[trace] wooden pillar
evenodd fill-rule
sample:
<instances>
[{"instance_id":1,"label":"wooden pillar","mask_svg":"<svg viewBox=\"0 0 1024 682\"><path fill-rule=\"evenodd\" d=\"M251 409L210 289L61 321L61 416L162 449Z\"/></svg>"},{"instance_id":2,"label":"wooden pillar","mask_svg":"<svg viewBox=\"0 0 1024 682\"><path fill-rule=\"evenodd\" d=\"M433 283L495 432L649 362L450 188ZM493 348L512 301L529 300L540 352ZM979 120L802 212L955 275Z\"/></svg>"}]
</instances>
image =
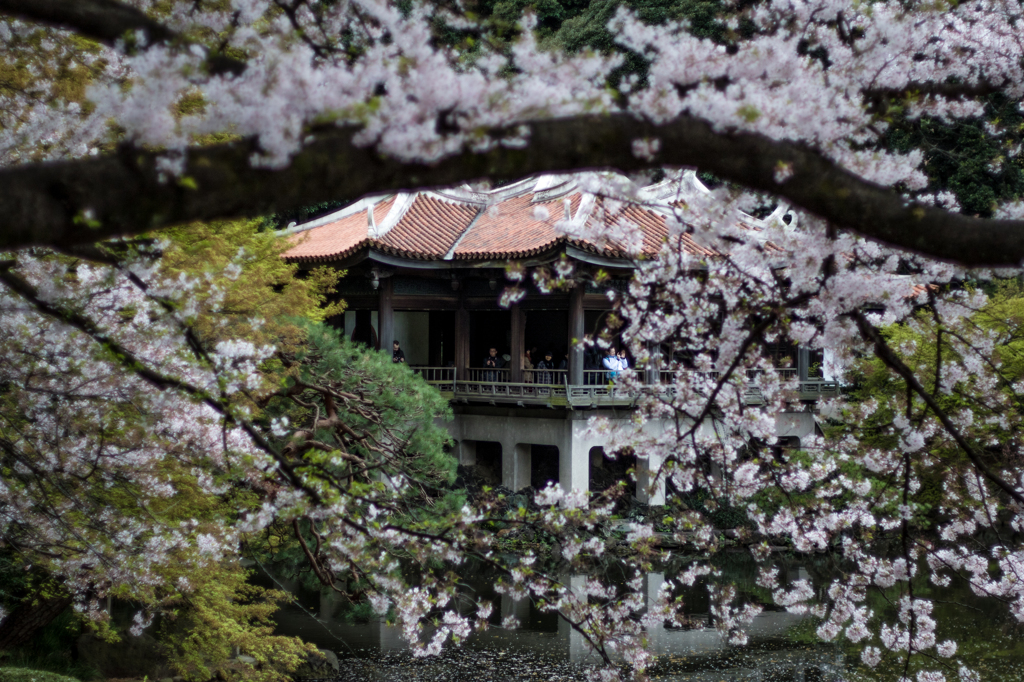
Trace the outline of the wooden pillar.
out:
<instances>
[{"instance_id":1,"label":"wooden pillar","mask_svg":"<svg viewBox=\"0 0 1024 682\"><path fill-rule=\"evenodd\" d=\"M468 379L468 374L467 370L470 361L469 354L470 326L469 313L460 303L460 307L456 310L455 317L455 353L456 379L464 381Z\"/></svg>"},{"instance_id":2,"label":"wooden pillar","mask_svg":"<svg viewBox=\"0 0 1024 682\"><path fill-rule=\"evenodd\" d=\"M522 364L525 350L525 325L526 313L517 303L511 307L511 344L510 381L514 383L520 383L524 381Z\"/></svg>"},{"instance_id":3,"label":"wooden pillar","mask_svg":"<svg viewBox=\"0 0 1024 682\"><path fill-rule=\"evenodd\" d=\"M573 385L584 385L584 352L578 345L584 336L584 319L583 300L586 288L584 282L577 280L576 286L570 292L568 319L568 338L569 360L568 384Z\"/></svg>"},{"instance_id":4,"label":"wooden pillar","mask_svg":"<svg viewBox=\"0 0 1024 682\"><path fill-rule=\"evenodd\" d=\"M393 307L393 278L389 277L380 280L378 292L379 297L378 304L378 350L383 350L390 353L392 348L392 344L395 339L395 334Z\"/></svg>"},{"instance_id":5,"label":"wooden pillar","mask_svg":"<svg viewBox=\"0 0 1024 682\"><path fill-rule=\"evenodd\" d=\"M651 385L660 383L660 367L661 363L660 350L660 345L652 342L647 342L646 345L649 356L649 360L646 366L645 377L645 383Z\"/></svg>"},{"instance_id":6,"label":"wooden pillar","mask_svg":"<svg viewBox=\"0 0 1024 682\"><path fill-rule=\"evenodd\" d=\"M801 381L807 381L809 377L810 361L810 354L809 349L802 347L798 347L797 352L798 376Z\"/></svg>"}]
</instances>

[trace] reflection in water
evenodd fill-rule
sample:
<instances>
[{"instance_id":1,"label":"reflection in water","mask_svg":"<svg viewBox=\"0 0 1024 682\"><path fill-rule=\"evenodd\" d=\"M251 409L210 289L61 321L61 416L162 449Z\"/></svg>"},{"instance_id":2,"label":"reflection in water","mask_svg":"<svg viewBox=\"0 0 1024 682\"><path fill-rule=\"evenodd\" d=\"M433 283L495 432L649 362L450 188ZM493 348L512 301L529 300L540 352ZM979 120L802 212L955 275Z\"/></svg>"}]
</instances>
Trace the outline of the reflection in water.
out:
<instances>
[{"instance_id":1,"label":"reflection in water","mask_svg":"<svg viewBox=\"0 0 1024 682\"><path fill-rule=\"evenodd\" d=\"M529 599L518 600L494 595L500 607L492 617L494 624L511 615L522 625L514 631L496 627L472 635L460 650L449 649L440 661L412 661L399 630L376 619L368 623L350 623L335 617L342 603L332 592L315 596L299 592L302 603L286 607L277 615L278 633L299 636L321 648L335 651L343 660L342 678L355 680L472 679L520 679L540 675L542 679L565 680L585 679L587 669L601 661L582 635L561 618L539 611ZM803 617L785 612L765 612L758 616L748 629L751 645L743 648L730 647L714 628L707 627L707 613L695 618L688 629L657 626L647 629L651 648L659 658L655 678L667 680L743 680L808 682L837 680L843 659L834 646L798 647L785 644L784 637ZM656 598L664 582L664 573L650 573L644 580L645 598L649 604ZM565 585L579 594L587 577L577 574L563 578ZM486 586L478 585L476 592L486 591Z\"/></svg>"},{"instance_id":2,"label":"reflection in water","mask_svg":"<svg viewBox=\"0 0 1024 682\"><path fill-rule=\"evenodd\" d=\"M598 661L582 636L553 614L543 613L528 600L515 601L494 592L492 575L480 572L465 577L466 590L475 599L490 599L495 605L490 629L473 635L460 649L449 648L440 659L411 662L399 631L380 622L345 623L343 604L335 595L301 591L296 583L284 585L300 597L301 604L285 608L277 616L279 633L297 635L344 658L342 680L358 682L517 680L585 680L587 666ZM756 680L763 682L895 682L902 676L902 665L891 659L872 671L861 663L860 652L871 640L853 644L846 640L824 645L815 638L816 622L781 610L764 610L747 629L751 644L740 648L729 646L709 624L710 603L705 583L686 588L673 587L672 597L682 597L689 616L687 628L652 626L646 633L659 661L651 673L655 679L694 682ZM955 639L967 664L979 672L984 682L1020 682L1024 663L1024 642L1019 625L1002 609L995 611L991 602L972 594L967 585L957 585L931 594L940 626L938 640ZM788 583L807 578L819 589L842 577L835 556L826 555L779 563ZM720 564L721 579L736 585L744 601L764 602L770 597L754 583L755 569L750 559L738 555L729 563ZM682 563L645 576L644 589L648 603L655 598L665 580L681 571ZM888 605L898 595L869 590L867 607L889 619ZM503 630L498 624L511 614L522 624L518 630ZM599 576L607 583L624 582L610 566ZM566 576L563 580L573 590L583 587L584 576ZM955 668L947 679L957 679Z\"/></svg>"}]
</instances>

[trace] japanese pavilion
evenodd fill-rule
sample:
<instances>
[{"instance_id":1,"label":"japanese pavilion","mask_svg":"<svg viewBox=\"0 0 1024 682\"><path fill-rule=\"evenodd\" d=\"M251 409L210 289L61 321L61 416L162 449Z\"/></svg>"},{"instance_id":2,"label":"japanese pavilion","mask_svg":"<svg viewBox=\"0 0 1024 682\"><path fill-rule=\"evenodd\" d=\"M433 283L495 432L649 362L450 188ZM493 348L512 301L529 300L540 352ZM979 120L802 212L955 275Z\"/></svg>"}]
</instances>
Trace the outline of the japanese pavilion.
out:
<instances>
[{"instance_id":1,"label":"japanese pavilion","mask_svg":"<svg viewBox=\"0 0 1024 682\"><path fill-rule=\"evenodd\" d=\"M603 467L603 442L588 432L588 417L599 414L628 425L636 395L608 380L604 372L586 361L577 341L600 330L610 306L607 289L627 286L633 267L623 252L566 236L555 227L562 220L581 225L592 216L600 199L581 188L581 176L548 175L485 191L466 187L366 197L338 211L291 228L292 247L284 257L307 268L328 265L348 272L338 288L349 309L334 322L350 337L387 352L398 339L409 364L452 401L455 417L449 426L462 465L484 465L500 473L500 483L514 490L556 479L567 489L589 489L592 467ZM642 230L644 253L654 257L666 235L670 203L707 190L690 171L642 190L643 207L630 204L623 216ZM534 288L508 308L500 304L510 262L520 271L552 266L566 258L574 264L574 287L544 294ZM838 383L813 374L810 352L790 346L782 349L800 380L800 399L806 402L839 392ZM778 436L797 440L815 432L814 412L799 408L777 418ZM663 504L664 489L647 494L644 474L661 463L642 459L637 494L644 503ZM566 369L524 370L521 358L534 348L534 364L549 350ZM502 369L482 368L490 347L512 360ZM587 274L601 269L611 278L598 287ZM696 255L714 255L690 239L683 246ZM644 377L648 385L662 382L658 369L647 368ZM752 386L746 399L755 405L761 398ZM651 422L644 427L658 430L667 426ZM748 218L754 228L764 221Z\"/></svg>"}]
</instances>

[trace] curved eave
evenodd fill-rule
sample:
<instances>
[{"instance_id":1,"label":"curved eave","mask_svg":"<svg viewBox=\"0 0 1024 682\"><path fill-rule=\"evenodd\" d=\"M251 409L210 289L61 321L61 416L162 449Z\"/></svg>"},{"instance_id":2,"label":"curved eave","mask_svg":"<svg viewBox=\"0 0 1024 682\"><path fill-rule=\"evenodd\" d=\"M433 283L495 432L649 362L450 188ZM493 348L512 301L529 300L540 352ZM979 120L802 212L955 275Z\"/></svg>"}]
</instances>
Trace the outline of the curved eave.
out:
<instances>
[{"instance_id":1,"label":"curved eave","mask_svg":"<svg viewBox=\"0 0 1024 682\"><path fill-rule=\"evenodd\" d=\"M310 256L290 256L286 254L281 255L284 261L295 263L328 263L343 259L362 249L372 245L373 240L369 239L364 239L344 250L336 253Z\"/></svg>"}]
</instances>

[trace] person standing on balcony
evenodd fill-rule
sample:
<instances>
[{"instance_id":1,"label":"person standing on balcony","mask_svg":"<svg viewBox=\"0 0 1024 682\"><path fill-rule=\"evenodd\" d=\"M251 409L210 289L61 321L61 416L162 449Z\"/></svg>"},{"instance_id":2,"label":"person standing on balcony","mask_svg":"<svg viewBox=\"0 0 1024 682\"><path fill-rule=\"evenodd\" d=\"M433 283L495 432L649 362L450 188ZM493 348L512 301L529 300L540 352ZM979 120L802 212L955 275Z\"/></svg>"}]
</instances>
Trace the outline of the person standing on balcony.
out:
<instances>
[{"instance_id":1,"label":"person standing on balcony","mask_svg":"<svg viewBox=\"0 0 1024 682\"><path fill-rule=\"evenodd\" d=\"M534 367L532 360L531 351L528 349L524 351L524 356L522 361L523 377L523 381L526 383L534 383L534 375L533 371Z\"/></svg>"},{"instance_id":2,"label":"person standing on balcony","mask_svg":"<svg viewBox=\"0 0 1024 682\"><path fill-rule=\"evenodd\" d=\"M537 364L537 370L552 370L556 367L553 358L553 354L550 350L545 353L544 359ZM538 373L538 383L543 384L552 384L552 374L548 371L543 371Z\"/></svg>"},{"instance_id":3,"label":"person standing on balcony","mask_svg":"<svg viewBox=\"0 0 1024 682\"><path fill-rule=\"evenodd\" d=\"M489 369L496 370L504 367L504 362L502 358L498 356L496 347L490 347L488 356L485 359L483 365L484 369ZM484 380L490 382L494 382L498 381L498 372L494 371L489 371L484 373Z\"/></svg>"},{"instance_id":4,"label":"person standing on balcony","mask_svg":"<svg viewBox=\"0 0 1024 682\"><path fill-rule=\"evenodd\" d=\"M619 359L614 346L610 346L607 350L605 356L602 361L603 368L608 371L608 378L614 380L618 374L619 366Z\"/></svg>"},{"instance_id":5,"label":"person standing on balcony","mask_svg":"<svg viewBox=\"0 0 1024 682\"><path fill-rule=\"evenodd\" d=\"M397 340L393 340L393 349L392 362L397 364L399 363L404 364L406 360L404 352L400 347L400 342Z\"/></svg>"}]
</instances>

